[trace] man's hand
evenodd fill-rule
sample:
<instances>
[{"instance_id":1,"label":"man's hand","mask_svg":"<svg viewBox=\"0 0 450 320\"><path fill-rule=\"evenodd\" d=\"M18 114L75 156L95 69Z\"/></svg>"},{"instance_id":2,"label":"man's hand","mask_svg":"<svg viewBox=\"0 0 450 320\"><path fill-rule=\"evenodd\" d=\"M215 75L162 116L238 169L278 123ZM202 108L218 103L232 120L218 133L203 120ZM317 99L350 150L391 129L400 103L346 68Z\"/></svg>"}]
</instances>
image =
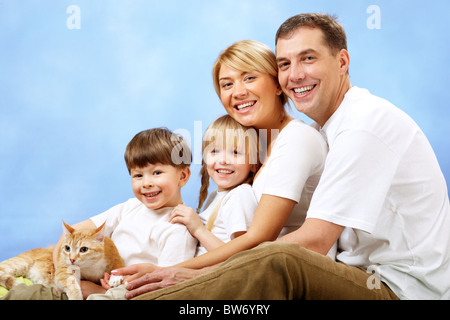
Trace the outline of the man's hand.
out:
<instances>
[{"instance_id":1,"label":"man's hand","mask_svg":"<svg viewBox=\"0 0 450 320\"><path fill-rule=\"evenodd\" d=\"M126 286L127 290L130 292L126 293L126 298L130 299L142 294L167 287L174 285L186 280L191 279L197 276L206 272L212 268L206 268L198 270L179 267L169 267L158 269L151 273L148 273L141 277L132 281L127 280L128 284Z\"/></svg>"}]
</instances>

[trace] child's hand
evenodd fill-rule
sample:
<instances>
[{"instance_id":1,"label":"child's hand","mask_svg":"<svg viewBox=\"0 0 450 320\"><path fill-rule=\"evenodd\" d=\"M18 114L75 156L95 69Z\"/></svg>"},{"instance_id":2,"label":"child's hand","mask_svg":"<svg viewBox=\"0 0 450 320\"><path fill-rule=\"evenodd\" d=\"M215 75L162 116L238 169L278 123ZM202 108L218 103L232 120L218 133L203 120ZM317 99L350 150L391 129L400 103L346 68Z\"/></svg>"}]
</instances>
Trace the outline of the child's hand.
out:
<instances>
[{"instance_id":1,"label":"child's hand","mask_svg":"<svg viewBox=\"0 0 450 320\"><path fill-rule=\"evenodd\" d=\"M177 223L184 224L188 229L191 235L195 237L196 232L205 227L204 226L200 219L198 214L191 208L181 204L174 208L169 217L169 223Z\"/></svg>"}]
</instances>

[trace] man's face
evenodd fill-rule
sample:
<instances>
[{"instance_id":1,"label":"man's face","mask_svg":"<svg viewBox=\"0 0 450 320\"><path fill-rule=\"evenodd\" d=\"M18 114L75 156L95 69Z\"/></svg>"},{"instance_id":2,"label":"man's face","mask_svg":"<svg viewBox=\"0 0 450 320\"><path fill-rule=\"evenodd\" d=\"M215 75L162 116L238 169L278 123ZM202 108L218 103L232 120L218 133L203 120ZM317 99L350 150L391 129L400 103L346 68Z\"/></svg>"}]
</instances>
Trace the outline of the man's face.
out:
<instances>
[{"instance_id":1,"label":"man's face","mask_svg":"<svg viewBox=\"0 0 450 320\"><path fill-rule=\"evenodd\" d=\"M343 97L343 80L348 68L348 60L343 62L342 58L349 57L345 49L333 55L326 44L321 30L317 28L299 27L290 38L279 38L276 49L279 82L283 90L293 102L297 110L305 114L322 126L334 112L338 107Z\"/></svg>"}]
</instances>

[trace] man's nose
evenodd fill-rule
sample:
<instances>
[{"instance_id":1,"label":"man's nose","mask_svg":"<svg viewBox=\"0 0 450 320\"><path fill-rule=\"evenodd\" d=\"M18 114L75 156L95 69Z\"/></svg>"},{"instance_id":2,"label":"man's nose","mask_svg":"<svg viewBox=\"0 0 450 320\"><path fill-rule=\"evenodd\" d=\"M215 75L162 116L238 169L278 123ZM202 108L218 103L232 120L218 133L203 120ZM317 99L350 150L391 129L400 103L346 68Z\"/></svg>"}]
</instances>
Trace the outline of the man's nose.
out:
<instances>
[{"instance_id":1,"label":"man's nose","mask_svg":"<svg viewBox=\"0 0 450 320\"><path fill-rule=\"evenodd\" d=\"M302 65L300 64L292 64L290 68L290 70L289 77L290 81L297 82L303 80L305 77L305 71Z\"/></svg>"}]
</instances>

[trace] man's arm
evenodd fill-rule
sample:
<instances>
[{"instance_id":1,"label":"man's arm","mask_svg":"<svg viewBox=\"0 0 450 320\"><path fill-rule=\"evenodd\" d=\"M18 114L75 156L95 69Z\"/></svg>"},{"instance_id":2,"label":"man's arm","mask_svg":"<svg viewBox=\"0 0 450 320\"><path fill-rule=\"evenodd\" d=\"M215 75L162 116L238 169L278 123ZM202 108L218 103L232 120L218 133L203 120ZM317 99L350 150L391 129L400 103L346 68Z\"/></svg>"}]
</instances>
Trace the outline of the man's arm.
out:
<instances>
[{"instance_id":1,"label":"man's arm","mask_svg":"<svg viewBox=\"0 0 450 320\"><path fill-rule=\"evenodd\" d=\"M291 242L297 243L302 247L326 255L331 248L338 239L345 227L324 220L313 218L307 218L302 226L298 229L278 239L278 241Z\"/></svg>"}]
</instances>

